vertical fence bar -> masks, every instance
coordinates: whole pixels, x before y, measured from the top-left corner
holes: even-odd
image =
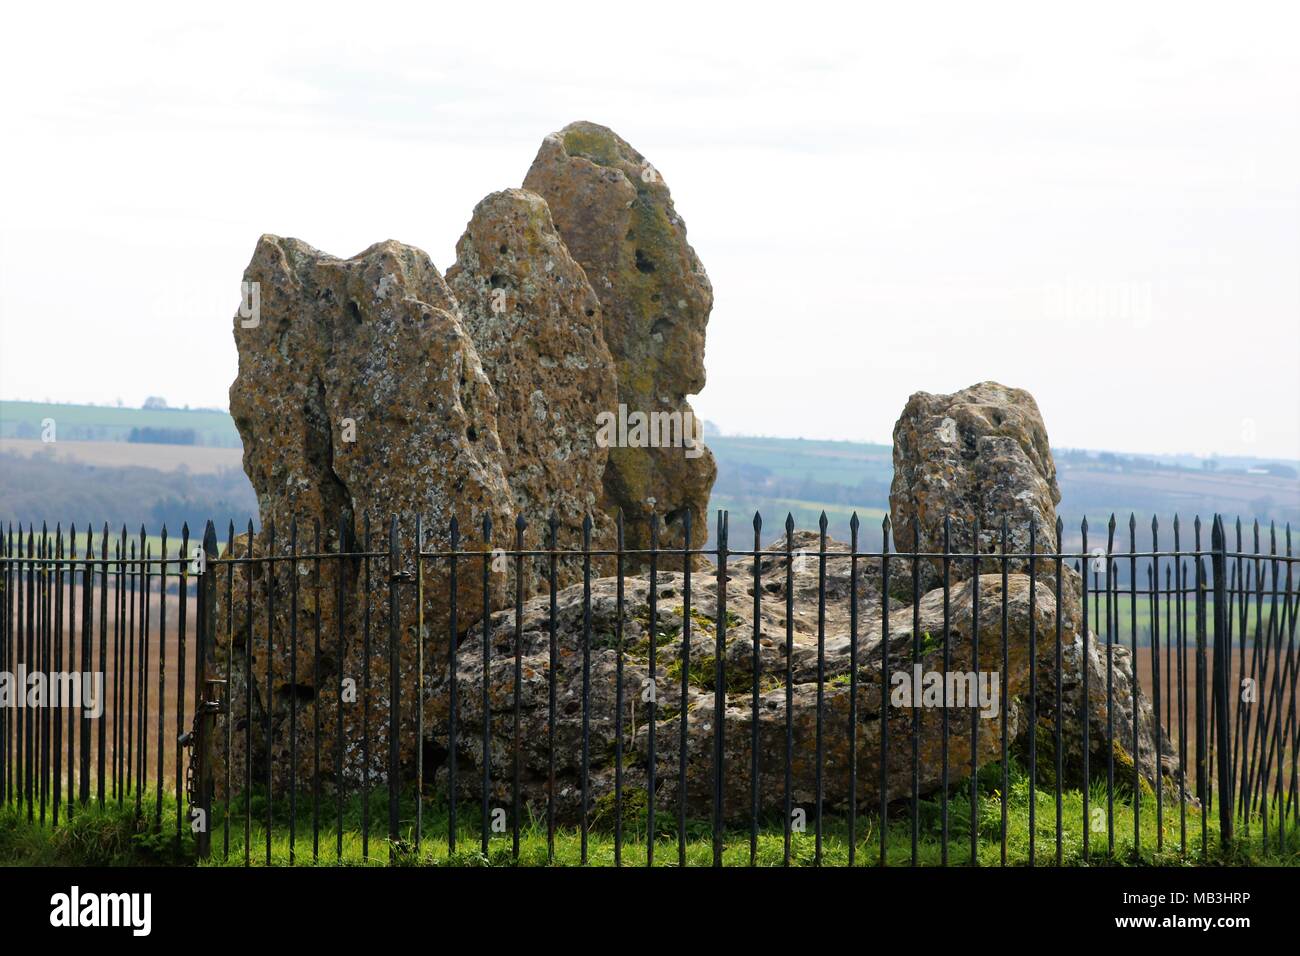
[[[1258,519],[1253,524],[1253,538],[1254,556],[1252,567],[1254,578],[1255,619],[1251,671],[1257,697],[1261,686],[1266,683],[1268,670],[1268,650],[1263,618],[1265,567],[1261,558],[1260,529]],[[1248,821],[1254,812],[1255,796],[1254,787],[1255,775],[1259,767],[1261,744],[1266,722],[1266,707],[1260,704],[1258,717],[1255,723],[1243,792],[1246,816]],[[1267,845],[1267,811],[1262,819],[1264,844]]]
[[[1130,647],[1132,674],[1131,700],[1132,712],[1132,729],[1133,789],[1133,819],[1134,833],[1133,852],[1135,857],[1140,854],[1141,846],[1140,816],[1141,796],[1141,771],[1139,725],[1139,684],[1137,608],[1138,604],[1137,583],[1136,534],[1136,516],[1131,511],[1129,525],[1130,546],[1129,569]],[[1158,768],[1158,752],[1154,763]]]
[[[1085,563],[1081,575],[1081,641],[1082,705],[1079,720],[1082,731],[1082,783],[1081,787],[1082,805],[1082,857],[1085,862],[1089,861],[1091,820],[1090,815],[1090,718],[1089,641],[1090,625],[1088,611],[1088,567]],[[1084,561],[1088,561],[1088,523],[1085,515],[1081,522],[1081,551]]]
[[[727,610],[728,512],[722,511],[718,515],[715,645],[715,713],[713,735],[714,798],[712,836],[713,867],[722,867],[725,836],[724,789],[726,769],[725,756],[726,702],[726,654]],[[820,808],[821,800],[821,783],[820,778],[821,756],[819,750],[818,763],[818,842],[821,838]],[[821,704],[819,699],[818,727],[820,740]],[[685,700],[683,700],[683,720],[685,716]]]
[[[1209,808],[1207,700],[1206,633],[1207,629],[1206,612],[1206,600],[1207,582],[1201,536],[1201,522],[1198,515],[1194,521],[1195,543],[1196,594],[1196,662],[1195,686],[1197,717],[1196,736],[1196,774],[1198,799],[1202,802],[1200,816],[1202,827],[1201,853],[1203,860],[1208,854],[1208,818]]]
[[[1055,720],[1054,730],[1055,784],[1055,837],[1056,865],[1060,866],[1063,861],[1063,743],[1062,739],[1063,723],[1062,664],[1063,610],[1063,580],[1064,574],[1063,521],[1058,517],[1056,524],[1054,567],[1056,613],[1055,617],[1054,678],[1054,698]],[[1086,632],[1086,614],[1083,620],[1083,628]],[[1086,714],[1081,714],[1081,720],[1086,723]],[[1087,658],[1081,658],[1085,668]]]
[[[1277,556],[1278,552],[1275,523],[1270,523],[1270,546],[1269,575],[1271,584],[1269,621],[1267,633],[1274,645],[1273,687],[1266,712],[1273,727],[1273,738],[1266,749],[1260,780],[1260,805],[1270,810],[1269,785],[1273,770],[1272,762],[1274,751],[1278,756],[1279,762],[1275,792],[1280,798],[1282,742],[1282,687],[1283,673],[1281,624],[1278,620],[1278,604],[1282,597],[1279,589],[1280,579]],[[1283,849],[1284,827],[1280,803],[1277,809],[1279,850]],[[1269,843],[1265,832],[1264,846]]]
[[[971,646],[972,669],[981,670],[979,645],[980,631],[980,556],[982,552],[980,528],[980,515],[977,507],[973,522],[971,591],[972,609]],[[978,763],[979,711],[971,707],[970,722],[970,815],[969,852],[971,866],[978,866],[978,804]]]
[[[414,561],[415,565],[416,611],[416,736],[415,740],[416,780],[415,807],[416,813],[415,836],[415,849],[417,861],[421,852],[423,823],[424,765],[423,757],[424,741],[425,651],[423,560],[424,537],[421,511],[416,514]],[[340,684],[339,753],[341,790],[342,731],[342,697]],[[340,797],[339,808],[340,827],[339,848],[341,856],[341,826],[342,802]],[[340,610],[342,607],[342,585],[340,584]],[[343,628],[340,624],[340,646]],[[342,541],[342,527],[339,534]],[[340,582],[343,573],[340,568]]]
[[[623,777],[624,637],[623,624],[625,595],[624,590],[624,536],[623,513],[620,507],[616,515],[616,609],[615,744],[615,809],[614,860],[616,868],[622,865],[623,811]],[[555,530],[558,523],[554,515],[551,522],[550,589],[551,600],[549,621],[550,627],[550,672],[551,676],[549,699],[550,714],[548,727],[553,728],[555,709],[555,685],[554,676],[556,664],[555,619],[556,596],[555,561]],[[554,802],[548,790],[548,861],[554,860]],[[552,728],[549,755],[550,787],[554,788],[554,749]]]
[[[91,670],[91,641],[93,637],[94,565],[94,550],[92,533],[89,523],[87,527],[83,579],[83,599],[81,653],[81,671],[88,674]],[[79,709],[80,721],[78,800],[83,807],[89,803],[91,774],[90,763],[91,754],[90,731],[90,718],[84,706]]]
[[[0,632],[0,671],[11,674],[15,669],[9,662],[9,630],[12,610],[10,604],[12,587],[11,576],[12,560],[9,537],[0,542],[0,551],[3,555],[4,560],[0,567]],[[11,774],[10,769],[8,707],[0,706],[0,802],[8,805]]]
[[[400,757],[399,750],[400,714],[400,693],[399,628],[400,606],[399,600],[400,562],[398,551],[398,533],[397,514],[390,514],[388,530],[388,655],[389,687],[388,754],[388,827],[390,862],[395,858],[399,836]],[[487,555],[485,551],[484,600],[487,604],[486,576]],[[485,632],[484,645],[486,654],[487,640]],[[487,622],[485,614],[484,627],[486,632]]]
[[[1008,518],[1004,511],[1002,516],[1000,544],[1001,594],[1000,623],[1001,649],[1001,671],[1000,686],[1005,689],[1009,672],[1009,644],[1008,625],[1009,619],[1008,588],[1009,584],[1008,545]],[[1008,755],[1008,693],[999,693],[1000,729],[1000,755],[1002,775],[1001,796],[1000,865],[1005,867],[1007,862],[1008,799],[1010,785]],[[1033,620],[1035,610],[1031,601],[1029,617]]]
[[[46,561],[41,570],[43,597],[43,627],[42,644],[43,668],[51,683],[57,667],[53,658],[54,602],[55,591],[54,580],[54,540],[43,522],[43,543]],[[53,755],[51,751],[52,729],[55,702],[51,697],[42,711],[42,770],[41,775],[42,797],[42,822],[52,809],[52,784],[57,787],[57,778],[51,780]],[[118,597],[119,579],[115,573],[115,602]],[[114,705],[115,720],[119,709]],[[120,569],[120,554],[117,564]],[[113,762],[116,767],[116,754]],[[114,783],[116,789],[116,777]]]
[[[825,673],[825,624],[826,542],[827,518],[824,510],[819,517],[818,552],[817,692],[815,722],[815,865],[820,866],[822,862],[823,840],[824,756],[823,720]]]
[[[585,515],[582,528],[583,566],[583,621],[581,713],[582,717],[581,770],[581,862],[584,866],[588,863],[590,786],[590,651],[592,622],[591,609],[591,570],[590,563],[592,521],[590,515]]]
[[[188,523],[184,522],[182,528],[182,543],[177,562],[178,597],[177,644],[177,700],[175,714],[175,796],[176,810],[175,851],[178,858],[181,852],[185,769],[184,750],[184,721],[186,697],[186,671],[188,611],[189,565],[189,534]],[[195,704],[201,704],[202,698],[198,697]]]
[[[24,668],[31,670],[35,651],[34,627],[35,581],[36,574],[34,533],[29,522],[25,553],[26,561],[22,567],[19,589],[19,598],[22,603],[19,613],[19,625],[22,630],[22,663]],[[34,715],[22,708],[19,713],[22,726],[23,768],[22,777],[24,798],[27,808],[27,818],[29,823],[34,820],[33,781],[35,771],[34,748]],[[88,572],[93,575],[93,565],[88,564]]]
[[[25,547],[20,525],[18,540],[18,552],[16,610],[17,649],[16,660],[23,667],[30,666],[30,629],[27,624],[26,608],[30,606],[29,588],[31,575],[28,563],[24,558],[30,559],[32,537],[30,533]],[[31,771],[30,758],[30,734],[31,716],[24,707],[15,710],[16,724],[16,763],[18,767],[17,803],[20,810],[26,802],[30,810],[29,792]],[[85,576],[92,573],[88,565]]]
[[[857,772],[857,712],[858,610],[858,562],[860,521],[855,510],[850,518],[850,644],[849,677],[849,716],[848,737],[849,741],[848,820],[848,865],[854,866],[856,858]],[[758,637],[759,620],[758,605],[759,584],[758,579],[758,565],[755,561],[755,659],[754,664],[756,697],[753,718],[755,742],[753,749],[757,751],[758,714],[757,709]]]
[[[1114,659],[1116,604],[1116,564],[1113,557],[1116,520],[1112,512],[1108,525],[1105,578],[1106,588],[1105,604],[1106,624],[1106,736],[1107,758],[1107,809],[1106,818],[1108,854],[1113,856],[1115,847],[1114,811],[1115,747],[1114,716]]]
[[[1230,848],[1233,842],[1233,800],[1231,774],[1232,753],[1231,749],[1228,705],[1231,641],[1227,631],[1226,566],[1226,543],[1221,516],[1216,514],[1212,530],[1214,606],[1214,680],[1217,721],[1217,761],[1220,837],[1221,848]],[[1135,707],[1135,734],[1136,730],[1136,711]]]
[[[323,555],[320,517],[316,516],[313,522],[313,574],[312,591],[315,610],[312,651],[312,765],[311,788],[312,854],[313,863],[319,861],[320,831],[320,759],[321,709],[324,698],[322,682],[323,591],[321,577]],[[396,710],[390,688],[390,728],[395,726]],[[393,589],[392,578],[395,572],[391,548],[389,564],[390,595]],[[390,751],[390,783],[395,772],[392,762],[396,755]]]
[[[228,861],[230,854],[230,828],[233,803],[232,773],[233,753],[233,718],[234,706],[233,687],[233,637],[235,541],[232,519],[228,525],[228,538],[226,552],[226,655],[225,668],[226,690],[224,782],[223,860]],[[145,695],[145,688],[142,669],[141,692],[142,703]],[[137,789],[136,813],[140,814],[140,797]],[[143,669],[144,647],[142,630],[141,647],[141,660]],[[145,589],[142,584],[142,620],[144,607],[143,596]],[[141,532],[142,554],[144,546],[143,527]]]
[[[105,521],[101,535],[101,551],[99,569],[100,583],[99,638],[97,655],[98,673],[107,673],[108,590],[108,555],[109,529]],[[96,720],[96,798],[98,806],[102,811],[105,801],[106,720],[102,711]],[[158,797],[161,802],[162,786],[162,773],[160,760],[158,778]],[[165,708],[160,694],[160,725]],[[161,751],[161,733],[158,743]],[[161,817],[159,813],[159,826],[161,826]],[[163,578],[165,582],[165,564]]]
[[[290,699],[289,756],[289,862],[292,867],[296,862],[297,795],[298,765],[297,745],[298,741],[298,652],[299,576],[297,515],[290,515],[290,598],[289,679],[291,688]]]
[[[1297,683],[1300,676],[1300,663],[1297,659],[1295,641],[1297,609],[1293,594],[1293,557],[1291,528],[1288,521],[1285,529],[1286,541],[1286,573],[1284,587],[1285,601],[1284,608],[1287,636],[1287,657],[1291,668],[1290,683],[1290,701],[1288,723],[1291,740],[1291,775],[1286,809],[1279,807],[1280,819],[1279,846],[1285,846],[1285,833],[1283,816],[1295,806],[1296,812],[1295,824],[1300,827],[1300,802],[1295,798],[1300,797],[1300,729],[1297,725]]]
[[[167,530],[165,524],[161,531],[159,575],[159,623],[158,646],[158,698],[156,762],[155,826],[161,831],[164,780],[166,695],[167,591],[168,575]],[[251,614],[251,590],[249,609]],[[104,647],[101,642],[101,654]],[[251,538],[251,525],[250,521],[250,542]]]
[[[371,774],[370,728],[371,724],[371,676],[372,660],[371,615],[372,596],[371,587],[371,558],[372,542],[370,518],[366,513],[363,517],[363,554],[364,594],[362,660],[362,704],[363,712],[362,735],[362,771],[361,784],[362,798],[361,815],[363,860],[369,862]],[[455,582],[453,574],[450,582],[452,631],[451,641],[454,646],[455,638]],[[454,809],[454,774],[450,794],[450,803]],[[293,639],[296,643],[296,606],[295,602]],[[450,756],[452,768],[455,764],[453,747]],[[451,687],[455,686],[453,669]]]
[[[38,562],[33,569],[37,601],[35,638],[37,671],[47,674],[51,671],[46,650],[46,636],[48,632],[46,609],[47,583],[47,567],[45,563],[49,555],[49,539],[47,525],[43,522],[37,553]],[[36,731],[37,743],[39,822],[43,828],[46,824],[48,796],[48,750],[46,724],[50,708],[43,705],[36,715],[37,722]],[[107,673],[107,669],[101,661],[101,670]]]
[[[124,654],[126,614],[125,607],[126,595],[125,590],[127,538],[126,528],[123,524],[119,538],[115,543],[116,560],[114,596],[114,666],[113,771],[113,795],[121,808],[125,795],[125,781],[123,775],[123,754],[124,750],[122,718],[125,693],[123,660]]]
[[[557,541],[559,518],[552,512],[549,521],[548,589],[549,595],[548,618],[548,721],[547,726],[548,748],[547,831],[548,862],[554,862],[555,842],[556,739],[558,646],[557,625],[558,602]],[[620,844],[616,851],[616,857],[621,849],[621,736],[616,745],[620,757],[617,769],[616,798],[618,812],[616,843]],[[618,627],[621,635],[622,619],[622,521],[620,512],[619,521],[619,616]]]
[[[153,619],[153,582],[154,576],[153,545],[147,542],[144,547],[145,555],[145,577],[141,598],[144,617],[141,639],[141,710],[139,720],[140,748],[140,775],[142,787],[147,787],[149,778],[149,713],[150,663],[152,659],[151,638]],[[143,812],[142,802],[137,800],[137,813]],[[146,541],[142,527],[142,541]]]
[[[526,525],[525,520],[521,514],[516,520],[515,611],[513,693],[512,797],[512,858],[518,863],[520,848],[521,784],[521,700],[523,637],[523,623],[524,536]]]
[[[678,866],[686,867],[687,750],[689,718],[687,708],[689,699],[691,630],[690,600],[691,594],[691,513],[688,508],[683,517],[683,548],[681,557],[683,569],[682,641],[680,663],[680,699],[678,755],[678,813],[677,824],[678,846]],[[721,689],[715,686],[715,692]]]
[[[1036,809],[1038,720],[1037,709],[1037,656],[1038,644],[1037,621],[1037,516],[1031,512],[1029,524],[1029,647],[1030,687],[1028,700],[1029,712],[1028,726],[1029,828],[1028,865],[1032,867],[1036,865]],[[1004,587],[1004,601],[1007,592]],[[1003,696],[1007,696],[1004,687]]]
[[[49,556],[49,538],[47,525],[43,523],[37,551],[38,562],[33,569],[34,574],[37,604],[35,638],[37,671],[48,675],[51,670],[46,649],[46,637],[48,630],[46,610],[47,582],[47,567],[45,563]],[[37,744],[39,823],[43,828],[46,824],[48,797],[48,740],[46,732],[47,718],[50,710],[49,706],[42,706],[36,713],[37,724],[36,729]],[[107,669],[101,661],[101,670],[106,673]]]
[[[760,813],[760,777],[761,769],[758,751],[759,743],[760,646],[761,624],[761,592],[762,547],[761,540],[762,518],[756,510],[753,520],[754,546],[752,573],[753,606],[751,664],[752,668],[751,709],[751,803],[750,826],[750,867],[757,866],[758,832],[758,821]],[[850,833],[852,834],[853,818],[851,810],[850,823]],[[850,841],[850,858],[853,853],[852,835]]]
[[[916,867],[919,861],[919,819],[920,797],[919,793],[920,761],[921,695],[913,693],[911,713],[912,724],[911,745],[911,793],[910,808],[911,852],[910,865]],[[922,636],[920,632],[920,570],[919,555],[921,544],[919,519],[915,516],[918,510],[913,502],[914,509],[911,566],[911,594],[912,606],[911,655],[914,674],[921,665],[921,652]]]
[[[945,690],[941,713],[941,777],[940,810],[941,866],[949,866],[949,802],[950,768],[949,742],[951,729],[947,689],[951,659],[951,516],[945,512],[943,527],[942,591],[943,599],[943,678]]]
[[[1158,518],[1153,516],[1151,525],[1152,543],[1152,558],[1148,573],[1148,600],[1151,625],[1152,676],[1153,684],[1153,711],[1156,737],[1154,757],[1157,825],[1157,852],[1163,851],[1163,799],[1164,793],[1163,750],[1165,730],[1161,717],[1161,683],[1160,648],[1159,557]]]
[[[196,607],[196,638],[194,690],[199,717],[195,724],[196,734],[192,744],[195,755],[195,767],[193,783],[195,803],[191,813],[197,808],[199,828],[196,832],[196,856],[203,861],[211,855],[211,829],[213,788],[211,750],[211,736],[215,725],[216,703],[207,699],[208,666],[215,653],[217,595],[214,562],[218,556],[216,530],[210,519],[205,526],[202,542],[203,563],[197,586]],[[230,709],[225,703],[227,715]]]
[[[890,519],[887,514],[882,521],[881,575],[882,624],[881,645],[880,710],[879,799],[879,866],[887,866],[888,834],[888,792],[889,684],[890,680],[889,609],[890,583],[889,579]],[[787,620],[792,617],[792,607],[788,604]]]
[[[343,855],[343,818],[345,794],[344,757],[344,706],[347,648],[345,643],[346,577],[350,566],[348,553],[351,549],[349,516],[341,513],[338,528],[336,582],[337,589],[336,610],[335,754],[334,765],[335,802],[336,860],[341,860]],[[418,681],[423,682],[423,625],[421,604],[420,609],[420,625],[417,629],[417,641],[419,662]],[[268,614],[267,654],[268,698],[270,693],[272,621]],[[271,774],[268,767],[267,781],[268,821],[270,820]],[[416,548],[417,578],[419,573],[421,540],[417,531]],[[421,792],[417,787],[417,855],[419,842],[419,812]],[[418,760],[422,750],[423,736],[417,736],[416,751]],[[270,720],[268,714],[268,749],[270,744]],[[274,579],[272,560],[269,578]],[[268,825],[268,853],[269,849],[269,829]],[[422,709],[422,694],[419,703]]]
[[[53,672],[57,669],[52,657],[54,596],[54,540],[43,522],[42,536],[44,553],[46,560],[41,569],[43,620],[42,643],[43,671],[53,680]],[[42,749],[41,787],[42,791],[42,824],[52,805],[51,779],[52,757],[50,746],[52,736],[51,725],[53,719],[55,702],[51,699],[43,709],[41,717]],[[118,598],[118,579],[115,572],[115,602]],[[119,708],[115,705],[114,709],[115,719]],[[120,567],[120,555],[116,564]],[[115,777],[114,788],[118,784]]]
[[[1242,524],[1239,515],[1235,522],[1235,546],[1232,561],[1232,575],[1229,585],[1229,612],[1227,616],[1229,629],[1233,626],[1234,608],[1236,613],[1239,650],[1237,657],[1239,664],[1238,681],[1245,672],[1247,617],[1248,612],[1247,597],[1246,567],[1241,559],[1242,549]],[[1247,701],[1238,696],[1233,716],[1232,785],[1235,794],[1240,777],[1240,760],[1244,760],[1245,752],[1243,737],[1249,707]],[[1242,801],[1234,800],[1234,809],[1240,817],[1242,811]]]
[[[244,660],[244,762],[243,798],[244,808],[244,867],[251,866],[251,828],[253,751],[252,732],[253,720],[252,697],[253,680],[252,669],[253,643],[253,618],[254,536],[252,519],[247,524],[246,560],[244,565],[246,578]],[[163,551],[165,555],[165,527]]]
[[[1178,636],[1175,663],[1178,668],[1178,816],[1179,856],[1187,856],[1187,611],[1183,592],[1187,584],[1187,570],[1179,553],[1180,533],[1178,514],[1174,514],[1174,611]]]
[[[656,828],[657,769],[657,682],[658,578],[657,574],[659,519],[657,513],[651,513],[650,518],[649,651],[649,692],[647,726],[648,738],[647,793],[647,848],[646,867],[653,867]]]
[[[21,602],[22,594],[22,574],[20,558],[22,551],[21,525],[15,538],[12,522],[8,529],[7,550],[10,560],[7,566],[6,593],[6,633],[7,655],[5,669],[10,672],[16,672],[22,652]],[[22,801],[22,708],[16,708],[9,712],[5,725],[5,749],[8,755],[8,771],[5,787],[6,804],[20,806]],[[69,641],[70,670],[77,670],[73,656],[75,640],[76,572],[76,538],[75,525],[71,525],[70,530],[69,604],[70,608]],[[69,817],[74,799],[72,761],[70,756],[68,766]],[[74,735],[71,722],[68,738],[71,749]],[[69,707],[69,720],[73,720],[74,708]]]
[[[13,585],[12,580],[13,558],[11,547],[12,539],[12,527],[0,544],[0,551],[5,559],[0,567],[0,614],[0,670],[11,674],[16,668],[10,660],[9,651]],[[7,806],[10,801],[12,778],[10,747],[10,727],[9,708],[0,706],[0,802]]]
[[[491,516],[485,514],[482,521],[482,561],[481,584],[482,595],[481,652],[482,674],[481,705],[482,716],[481,733],[481,812],[480,833],[481,851],[484,856],[488,854],[490,822],[491,741],[490,664],[491,657],[490,634],[490,567],[492,524]]]
[[[793,818],[793,696],[793,544],[794,522],[792,514],[788,512],[785,524],[786,537],[785,558],[786,579],[785,584],[785,618],[786,630],[784,651],[785,663],[785,743],[783,769],[784,843],[783,865],[789,867],[791,861]]]
[[[276,543],[274,522],[269,520],[266,527],[267,544],[265,584],[266,606],[266,625],[265,698],[264,744],[266,752],[265,784],[266,788],[265,832],[265,864],[271,866],[273,819],[273,772],[274,766],[272,740],[272,703],[274,699],[272,660],[272,651],[275,611],[275,572]],[[296,695],[296,686],[292,690]]]
[[[458,580],[458,563],[460,546],[459,523],[456,516],[452,516],[449,525],[449,646],[449,697],[448,762],[449,779],[448,856],[452,857],[456,853],[458,818],[458,721],[459,715],[458,664],[459,636],[457,604]],[[367,636],[369,606],[368,602],[367,607]],[[369,526],[367,517],[367,537],[369,537]],[[367,579],[369,574],[367,563]]]
[[[63,565],[64,551],[61,522],[56,525],[56,537],[55,550],[56,560],[54,581],[55,601],[52,658],[54,668],[63,668],[64,569]],[[57,713],[52,717],[52,821],[54,826],[58,827],[62,798],[62,733],[63,721]],[[4,650],[4,626],[0,624],[0,669],[6,669]],[[0,748],[0,799],[3,799],[5,754]],[[61,701],[65,708],[70,706],[71,701]],[[4,717],[0,715],[0,727],[3,727]],[[0,730],[0,740],[4,731]]]

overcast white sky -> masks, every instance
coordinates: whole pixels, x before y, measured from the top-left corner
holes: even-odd
[[[543,135],[577,118],[608,124],[642,151],[665,177],[717,292],[706,354],[709,383],[694,405],[727,432],[885,441],[908,395],[996,379],[1035,393],[1056,446],[1300,457],[1300,17],[1294,4],[917,4],[597,4],[353,3],[330,5],[138,5],[9,4],[0,37],[0,398],[139,403],[148,395],[224,409],[237,358],[230,327],[242,271],[261,232],[291,235],[345,257],[387,237],[424,247],[444,270],[475,202],[490,191],[520,184]]]

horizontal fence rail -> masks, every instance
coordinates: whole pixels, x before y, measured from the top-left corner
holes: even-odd
[[[625,549],[622,515],[608,536],[573,527],[409,522],[309,522],[173,537],[71,527],[8,528],[0,561],[0,803],[31,822],[56,828],[93,809],[132,808],[138,827],[173,857],[283,863],[338,861],[667,864],[1045,864],[1232,851],[1295,854],[1300,815],[1296,624],[1300,587],[1290,530],[1214,520],[1080,527],[1080,548],[1065,551],[1061,526],[978,525],[960,542],[948,520],[937,542],[883,523],[873,551],[855,513],[848,543],[785,522],[772,533],[757,513],[736,536],[720,511],[709,547],[695,546],[688,514],[664,548],[660,518],[650,518],[649,548]],[[994,689],[976,705],[953,690]]]

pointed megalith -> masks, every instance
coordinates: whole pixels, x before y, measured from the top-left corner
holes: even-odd
[[[446,277],[498,400],[497,419],[505,472],[516,512],[528,521],[526,547],[546,547],[550,516],[558,518],[558,546],[571,551],[581,548],[583,518],[590,515],[594,520],[593,548],[613,546],[613,520],[602,508],[601,485],[609,452],[596,441],[596,416],[617,404],[614,364],[603,337],[601,306],[581,266],[573,259],[556,232],[546,202],[535,194],[518,188],[491,194],[479,203],[457,246],[457,260]],[[562,559],[559,580],[566,586],[581,569],[581,560]],[[545,572],[546,558],[539,558],[539,571]]]
[[[707,536],[707,506],[717,469],[686,397],[703,389],[705,330],[714,299],[710,282],[687,237],[664,179],[646,159],[610,129],[580,121],[546,137],[523,184],[546,200],[560,236],[584,271],[603,308],[604,337],[617,367],[618,405],[606,411],[629,424],[611,448],[603,481],[604,507],[611,513],[622,507],[628,522],[628,548],[648,546],[648,515],[658,513],[664,521],[661,543],[668,547],[681,541],[682,517],[692,514],[694,544],[702,545]],[[637,434],[637,416],[643,416],[644,426]]]

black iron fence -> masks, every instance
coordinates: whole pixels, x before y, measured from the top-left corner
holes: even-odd
[[[141,827],[171,840],[177,854],[265,863],[336,859],[458,861],[473,851],[490,860],[636,863],[769,862],[1053,863],[1146,854],[1295,853],[1299,817],[1296,614],[1300,597],[1290,530],[1194,523],[1081,529],[1081,550],[1065,553],[1060,528],[1027,527],[1027,547],[1013,548],[1007,519],[959,544],[945,520],[939,548],[925,549],[918,528],[900,546],[885,518],[879,551],[861,550],[857,515],[847,544],[784,524],[766,545],[760,516],[737,542],[721,512],[710,548],[693,547],[688,515],[679,547],[659,548],[659,519],[651,519],[649,549],[625,549],[621,517],[613,540],[593,543],[591,522],[562,542],[558,526],[472,529],[342,522],[335,528],[217,534],[210,522],[201,540],[70,529],[10,529],[3,540],[0,670],[8,679],[0,713],[0,797],[11,811],[53,827],[92,807],[133,807]]]

